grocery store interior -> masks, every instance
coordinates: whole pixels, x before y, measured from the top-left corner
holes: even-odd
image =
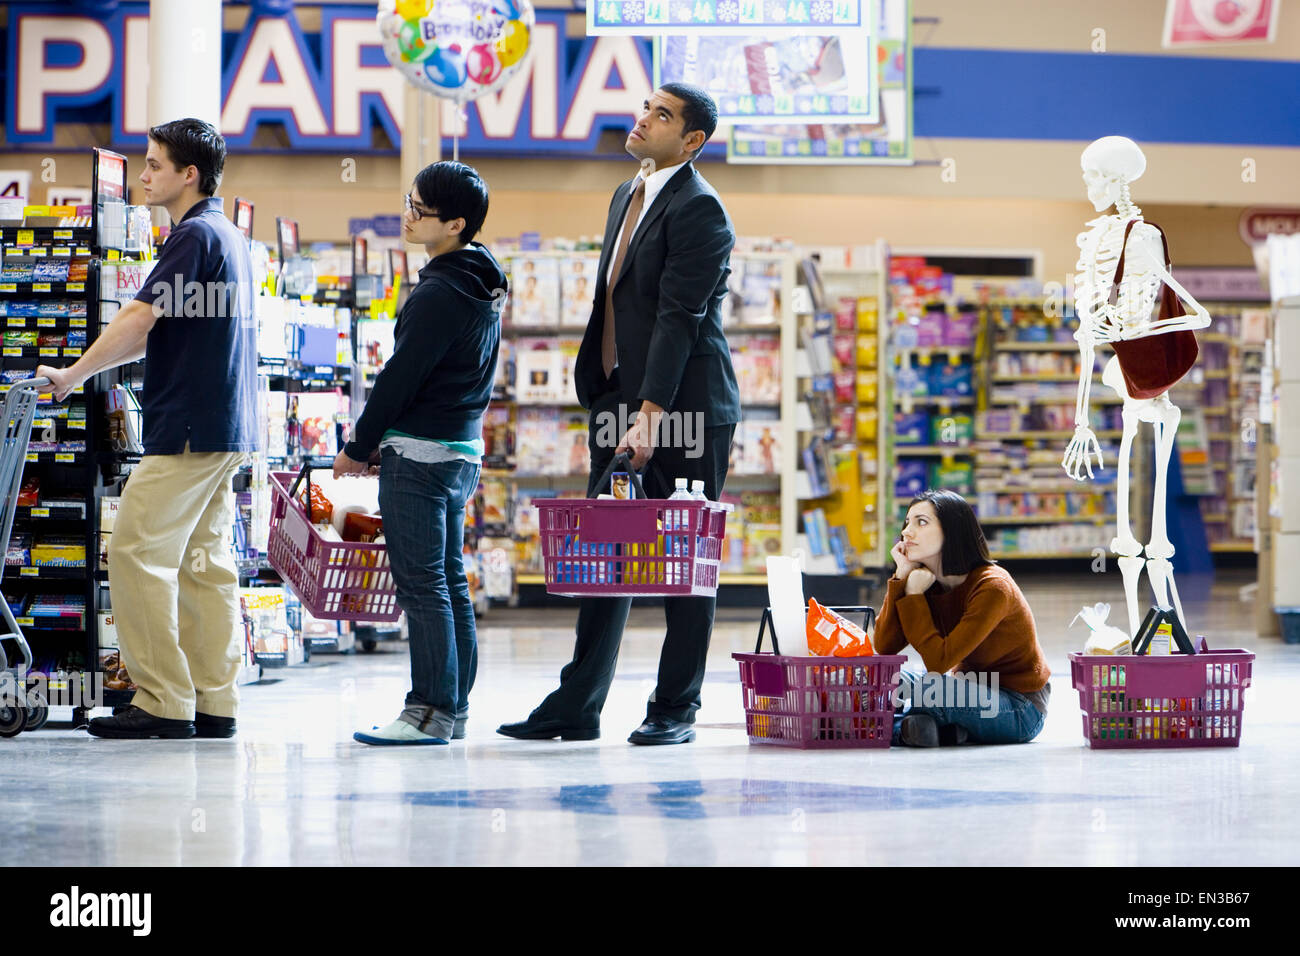
[[[104,740],[84,725],[133,699],[114,621],[108,551],[121,493],[141,459],[143,360],[97,374],[63,403],[41,395],[25,454],[11,432],[0,455],[9,538],[0,586],[48,700],[39,710],[0,706],[0,847],[41,836],[44,865],[980,865],[1217,866],[1293,864],[1298,846],[1295,694],[1300,688],[1300,157],[1300,99],[1274,92],[1300,88],[1300,11],[1295,3],[1095,0],[783,0],[761,4],[495,0],[487,5],[524,46],[501,45],[459,102],[411,67],[421,25],[473,14],[448,0],[67,3],[0,3],[4,129],[0,151],[2,389],[30,377],[37,365],[70,365],[147,282],[171,224],[139,185],[151,125],[187,115],[218,123],[229,151],[218,197],[249,244],[257,283],[258,415],[265,446],[233,480],[243,633],[238,732],[232,739]],[[646,96],[670,80],[704,85],[718,100],[721,123],[694,166],[719,195],[737,234],[721,314],[744,410],[731,447],[720,553],[706,571],[718,603],[693,743],[648,748],[629,744],[657,684],[667,590],[637,590],[597,740],[515,740],[495,729],[529,717],[572,657],[580,582],[544,530],[551,503],[586,497],[591,455],[573,367],[590,318],[611,194],[638,171],[623,145]],[[270,549],[299,475],[330,470],[394,346],[394,325],[428,253],[402,240],[403,197],[420,168],[454,157],[476,168],[492,191],[481,237],[510,277],[477,491],[466,510],[465,553],[477,623],[478,666],[465,737],[437,747],[367,747],[352,735],[391,721],[412,682],[405,617],[317,614]],[[759,624],[790,582],[825,606],[881,608],[908,505],[925,489],[951,489],[971,503],[993,558],[1024,592],[1051,680],[1044,728],[1027,744],[901,747],[855,717],[848,731],[773,716],[818,696],[760,685],[775,655]],[[1146,162],[1123,196],[1164,233],[1180,297],[1207,313],[1194,363],[1165,392],[1180,414],[1163,456],[1147,417],[1122,449],[1128,398],[1101,377],[1116,348],[1081,352],[1075,289],[1096,217],[1080,154],[1107,135],[1132,139]],[[1115,537],[1123,519],[1142,545],[1167,528],[1178,604],[1152,642],[1135,642]],[[1097,453],[1078,479],[1062,465],[1079,426],[1095,436]],[[1140,687],[1148,666],[1184,681]],[[1159,602],[1141,576],[1138,617]],[[1125,632],[1103,653],[1103,623]]]

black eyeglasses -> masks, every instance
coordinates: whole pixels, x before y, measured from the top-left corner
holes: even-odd
[[[412,214],[414,220],[418,221],[427,216],[436,214],[431,211],[423,211],[412,202],[409,194],[405,194],[403,198],[404,202],[404,208]]]

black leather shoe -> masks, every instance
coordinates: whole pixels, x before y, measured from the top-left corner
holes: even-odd
[[[530,719],[519,723],[504,724],[497,728],[497,733],[516,739],[527,740],[546,740],[558,737],[564,740],[591,740],[598,739],[600,735],[599,728],[583,728],[573,727],[556,720],[545,720],[537,721]]]
[[[149,739],[153,738],[176,739],[188,739],[195,735],[195,724],[191,721],[155,717],[136,706],[132,705],[111,717],[92,719],[87,727],[91,735],[104,738],[127,739]]]
[[[203,738],[226,738],[233,737],[236,732],[236,718],[230,717],[219,717],[196,712],[194,724],[196,731],[196,736]]]
[[[654,716],[649,718],[627,738],[630,743],[641,745],[665,745],[687,743],[695,740],[696,734],[692,724],[680,721],[664,716]]]

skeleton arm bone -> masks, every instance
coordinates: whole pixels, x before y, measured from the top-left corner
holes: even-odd
[[[1179,299],[1190,308],[1190,314],[1162,319],[1156,319],[1134,328],[1140,329],[1140,337],[1183,330],[1195,330],[1209,327],[1212,323],[1212,318],[1206,309],[1186,291],[1165,266],[1162,256],[1155,256],[1145,244],[1135,244],[1133,254],[1140,256],[1145,267],[1178,295]]]
[[[1093,477],[1092,455],[1096,455],[1098,468],[1104,465],[1098,440],[1088,424],[1092,370],[1095,358],[1092,333],[1082,324],[1080,330],[1074,334],[1080,345],[1080,377],[1076,405],[1076,429],[1063,457],[1062,466],[1071,477],[1078,481],[1083,481],[1085,468],[1089,478]]]

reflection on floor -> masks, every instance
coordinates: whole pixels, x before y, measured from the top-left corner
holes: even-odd
[[[493,610],[480,624],[480,668],[467,739],[447,748],[375,749],[351,742],[351,732],[393,719],[407,686],[406,647],[386,644],[374,655],[315,658],[310,666],[280,673],[281,681],[245,689],[239,737],[228,741],[124,742],[91,739],[84,731],[51,729],[0,742],[0,847],[40,846],[42,865],[659,864],[853,864],[1198,865],[1295,863],[1300,830],[1294,808],[1300,770],[1293,758],[1300,717],[1290,705],[1300,686],[1300,648],[1253,636],[1253,607],[1237,596],[1247,577],[1221,573],[1217,580],[1179,579],[1189,624],[1215,647],[1245,647],[1257,654],[1240,749],[1104,752],[1084,747],[1077,695],[1071,690],[1066,654],[1084,641],[1083,626],[1066,627],[1084,601],[1110,600],[1116,622],[1124,609],[1117,576],[1022,577],[1054,675],[1052,709],[1041,737],[1027,746],[801,752],[747,744],[733,651],[752,650],[757,614],[744,609],[719,612],[695,744],[642,749],[626,743],[652,690],[663,618],[655,607],[635,610],[597,742],[518,742],[493,734],[498,723],[522,718],[548,690],[571,649],[573,612]]]

